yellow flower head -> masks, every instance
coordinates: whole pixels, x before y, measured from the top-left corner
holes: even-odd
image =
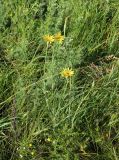
[[[29,147],[32,147],[32,144],[30,142]]]
[[[50,43],[54,42],[54,36],[49,35],[45,35],[44,37],[43,35],[43,40],[46,42]]]
[[[49,142],[51,142],[52,141],[50,137],[48,137],[47,140]]]
[[[60,74],[61,74],[61,76],[66,78],[71,77],[74,75],[74,71],[68,68],[67,69],[63,69]]]
[[[59,31],[56,35],[55,33],[54,40],[60,42],[58,43],[62,43],[63,39],[64,41],[64,35],[63,37]]]
[[[32,157],[35,153],[33,150],[31,153]]]

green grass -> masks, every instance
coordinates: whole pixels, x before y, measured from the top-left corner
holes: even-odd
[[[32,0],[1,0],[0,5],[0,160],[54,160],[119,160],[119,57],[119,4],[118,0]],[[48,34],[53,35],[60,32],[66,37],[62,44],[55,42],[47,46],[42,37]],[[74,75],[68,79],[61,77],[60,73],[63,69],[68,67],[74,70]]]

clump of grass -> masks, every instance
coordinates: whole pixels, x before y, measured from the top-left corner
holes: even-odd
[[[0,124],[0,157],[2,160],[11,159],[9,160],[22,159],[26,160],[33,159],[55,159],[69,160],[72,159],[77,160],[81,159],[86,160],[91,160],[96,159],[103,160],[117,160],[119,154],[118,143],[119,139],[118,134],[119,127],[118,91],[119,83],[118,36],[118,1],[113,1],[93,0],[92,2],[79,0],[79,1],[72,0],[66,1],[62,0],[38,1],[29,0],[16,2],[4,1],[0,2],[1,9],[0,14],[0,69]]]

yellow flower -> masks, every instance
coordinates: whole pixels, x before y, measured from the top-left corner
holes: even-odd
[[[33,150],[31,153],[32,157],[35,153]]]
[[[71,77],[74,75],[74,71],[68,68],[67,69],[63,69],[60,74],[61,74],[61,76],[66,78]]]
[[[32,144],[30,142],[29,147],[32,147]]]
[[[63,37],[59,31],[56,35],[55,33],[54,40],[60,42],[58,43],[62,43],[63,39],[64,41],[64,35]]]
[[[54,36],[49,35],[45,35],[44,37],[43,35],[43,40],[46,42],[50,43],[54,42]]]
[[[53,141],[51,139],[51,138],[48,137],[47,140],[49,142]]]

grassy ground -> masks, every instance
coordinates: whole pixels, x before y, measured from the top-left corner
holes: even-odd
[[[119,58],[119,0],[27,0],[1,0],[0,3],[0,89],[0,160],[54,160],[118,160],[119,156]],[[64,40],[62,44],[55,42],[48,44],[44,41],[42,37],[48,34],[53,35],[59,32],[64,36]],[[69,68],[73,70],[75,74],[70,78],[63,78],[59,73],[65,68]]]

